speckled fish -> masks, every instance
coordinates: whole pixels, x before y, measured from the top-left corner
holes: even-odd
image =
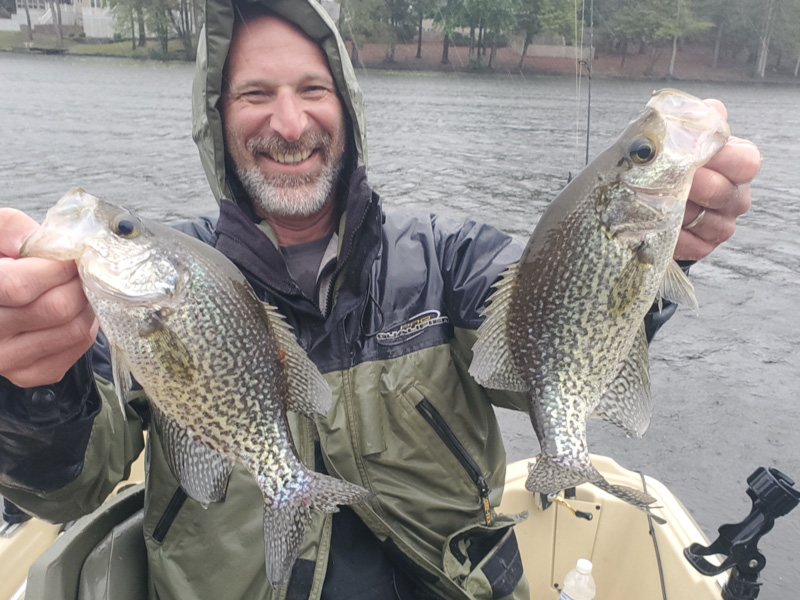
[[[309,506],[328,513],[338,511],[337,505],[363,501],[369,493],[359,486],[311,471],[300,462],[292,443],[285,412],[287,408],[310,417],[327,414],[332,397],[327,383],[297,343],[295,337],[274,308],[260,302],[238,268],[214,248],[170,228],[138,218],[127,211],[75,189],[48,211],[45,221],[24,243],[20,254],[60,260],[76,259],[83,288],[111,345],[115,385],[122,402],[131,388],[131,374],[147,393],[170,469],[188,495],[204,505],[224,499],[229,473],[237,460],[252,474],[264,496],[264,528],[267,575],[273,586],[283,582],[295,559],[310,516]]]
[[[691,283],[672,259],[693,174],[724,146],[730,127],[716,111],[697,98],[673,89],[655,92],[642,112],[629,124],[618,139],[569,183],[542,215],[518,263],[509,268],[489,300],[469,371],[478,382],[488,387],[529,392],[530,414],[542,453],[529,475],[525,488],[548,495],[588,481],[641,507],[654,499],[636,490],[608,485],[590,461],[586,439],[586,419],[595,413],[640,438],[646,429],[652,412],[644,318],[653,303],[663,298],[697,308]]]

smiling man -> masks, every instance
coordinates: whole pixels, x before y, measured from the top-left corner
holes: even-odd
[[[261,16],[237,23],[225,69],[225,88],[222,104],[226,147],[236,167],[236,172],[258,214],[267,220],[276,232],[279,242],[284,242],[282,216],[294,219],[311,218],[307,224],[318,222],[330,230],[333,222],[335,185],[342,169],[345,146],[344,114],[327,61],[320,48],[292,25],[276,17]],[[299,229],[308,233],[309,227],[305,225]]]
[[[180,228],[219,249],[242,270],[261,299],[277,307],[330,385],[334,397],[329,414],[315,421],[289,413],[293,439],[304,464],[368,488],[373,497],[332,516],[314,513],[290,577],[277,591],[266,580],[261,492],[241,465],[232,470],[224,500],[205,507],[187,497],[168,467],[157,428],[149,428],[147,494],[144,519],[151,599],[346,599],[439,598],[473,600],[529,597],[513,527],[517,518],[496,513],[505,483],[505,452],[493,406],[528,410],[526,397],[482,388],[466,372],[484,301],[501,272],[519,257],[521,248],[500,230],[472,221],[456,223],[433,216],[386,213],[367,181],[365,127],[361,95],[345,46],[329,17],[314,0],[260,0],[233,5],[230,0],[207,0],[207,22],[200,44],[193,99],[194,134],[211,188],[221,207],[217,221],[200,218]],[[73,519],[98,507],[143,449],[142,429],[150,424],[147,398],[134,394],[123,416],[114,395],[108,350],[82,292],[74,265],[18,256],[18,247],[37,224],[19,211],[0,208],[0,492],[33,513],[58,522]],[[732,235],[736,218],[750,207],[749,180],[759,171],[759,152],[751,143],[734,139],[696,176],[675,257],[697,260]],[[651,336],[675,306],[645,320]]]

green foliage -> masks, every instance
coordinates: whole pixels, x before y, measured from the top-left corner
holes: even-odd
[[[388,43],[391,36],[391,29],[385,4],[383,0],[342,0],[339,25],[341,33],[346,40],[353,41],[359,46],[365,43]]]
[[[578,16],[575,12],[575,4],[570,0],[539,0],[540,5],[539,12],[539,21],[541,25],[541,31],[562,35],[568,43],[574,43],[575,39],[576,25],[576,20]]]

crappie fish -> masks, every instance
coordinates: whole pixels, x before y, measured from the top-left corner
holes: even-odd
[[[541,447],[541,455],[528,476],[526,489],[550,495],[588,481],[642,508],[654,499],[636,490],[608,485],[590,461],[586,439],[586,418],[597,414],[640,438],[649,424],[652,411],[644,317],[654,302],[663,298],[697,308],[691,283],[672,258],[693,174],[725,145],[730,127],[715,110],[693,96],[672,89],[655,92],[642,112],[625,128],[618,140],[581,171],[564,189],[541,216],[518,263],[509,268],[488,301],[469,372],[485,387],[523,391],[529,394],[531,420]]]
[[[338,511],[337,504],[351,504],[368,498],[368,491],[356,485],[311,471],[300,462],[292,442],[286,416],[287,407],[312,419],[328,412],[331,400],[330,388],[274,308],[260,302],[238,268],[214,248],[170,228],[138,218],[122,208],[104,202],[80,190],[72,190],[48,211],[45,221],[24,243],[20,254],[60,260],[76,259],[83,287],[111,347],[115,385],[121,402],[131,389],[131,374],[147,393],[169,467],[188,495],[204,505],[224,499],[229,474],[237,460],[252,474],[264,496],[264,530],[267,577],[275,587],[283,582],[295,559],[310,516],[309,507],[326,512]]]

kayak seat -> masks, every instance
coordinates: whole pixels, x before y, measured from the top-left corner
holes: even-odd
[[[144,493],[144,484],[138,484],[121,492],[88,515],[80,519],[62,534],[54,543],[30,568],[27,583],[26,600],[147,600],[147,558],[142,526]]]

